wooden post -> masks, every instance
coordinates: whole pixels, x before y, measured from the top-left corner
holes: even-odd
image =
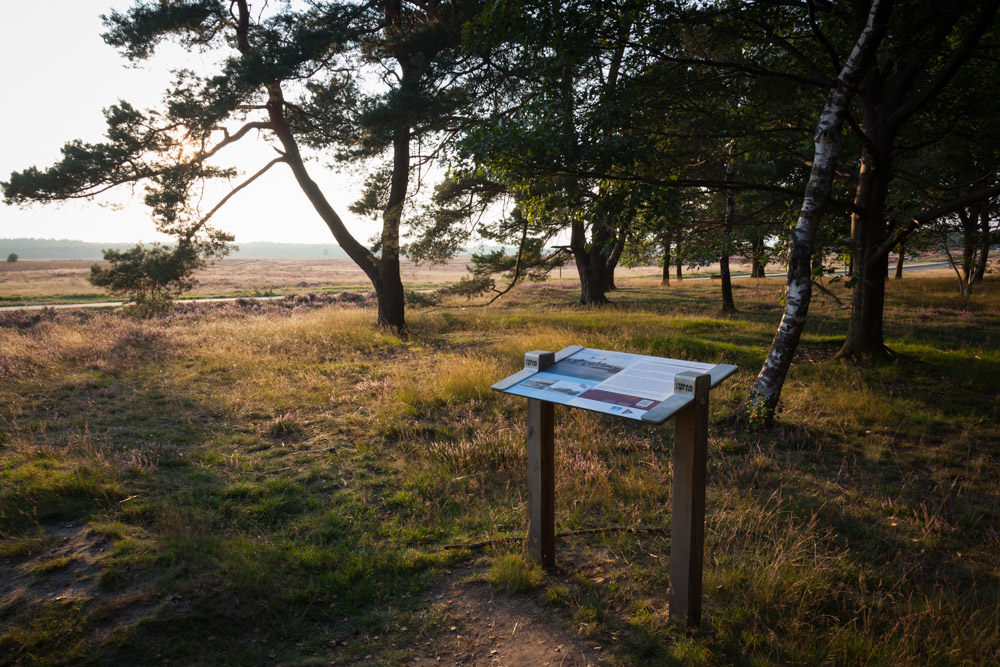
[[[693,395],[694,401],[676,414],[673,454],[673,467],[671,543],[669,621],[683,623],[696,628],[700,623],[701,615],[707,452],[708,410],[711,379],[709,374],[681,373],[675,377],[675,394]]]
[[[530,557],[547,567],[555,566],[554,486],[554,404],[529,398],[527,402],[527,442],[529,509],[528,552]]]

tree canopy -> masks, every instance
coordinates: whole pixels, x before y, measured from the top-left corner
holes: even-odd
[[[509,285],[573,259],[580,277],[582,304],[606,304],[617,264],[656,256],[659,261],[720,261],[723,312],[738,309],[728,282],[728,258],[735,253],[752,255],[756,269],[780,250],[787,255],[790,322],[801,332],[812,282],[830,253],[852,258],[852,320],[840,355],[861,359],[885,353],[881,324],[888,253],[920,229],[961,220],[968,229],[990,227],[1000,182],[990,95],[998,87],[996,1],[959,0],[944,7],[926,0],[700,2],[655,0],[565,3],[470,0],[277,3],[253,9],[246,0],[143,1],[105,16],[105,40],[131,62],[152,58],[167,40],[211,57],[213,73],[178,71],[159,108],[142,110],[120,100],[106,109],[107,134],[102,142],[69,141],[55,165],[15,172],[2,184],[5,201],[19,206],[95,196],[113,187],[139,185],[158,228],[188,243],[214,245],[226,237],[210,224],[217,209],[279,164],[289,169],[319,218],[371,282],[378,298],[378,324],[406,332],[400,256],[436,262],[460,252],[476,237],[516,248],[515,253],[489,252],[475,258],[475,276],[462,289],[508,293],[495,280],[502,273]],[[336,211],[313,175],[318,167],[348,163],[362,166],[369,176],[349,211]],[[243,174],[225,161],[228,146],[245,141],[264,141],[276,150],[275,158]],[[381,229],[369,244],[352,236],[341,216],[346,213],[374,218]],[[203,183],[219,179],[237,183],[205,209],[198,204]],[[754,390],[773,408],[784,371]],[[446,173],[431,194],[423,179],[429,169]],[[797,333],[783,339],[794,350]]]

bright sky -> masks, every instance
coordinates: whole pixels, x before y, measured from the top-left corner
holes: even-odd
[[[61,146],[69,140],[100,141],[105,128],[102,109],[122,98],[143,109],[157,104],[173,69],[184,67],[199,71],[208,63],[171,45],[161,50],[154,59],[135,70],[100,38],[103,28],[100,17],[114,8],[125,11],[132,3],[124,0],[35,0],[31,2],[4,2],[4,18],[0,25],[0,62],[4,62],[4,102],[0,107],[0,180],[6,180],[10,173],[34,165],[44,169],[59,158]],[[100,242],[160,241],[137,190],[134,202],[126,188],[112,199],[121,206],[117,210],[91,202],[78,202],[21,209],[0,204],[0,238],[66,238]],[[332,235],[299,190],[287,168],[278,164],[264,177],[235,196],[212,220],[215,226],[235,234],[238,242],[259,241],[333,243]],[[365,244],[378,228],[371,220],[361,220],[346,210],[347,204],[357,199],[359,179],[333,174],[316,162],[310,164],[311,173],[356,237]],[[232,154],[231,164],[246,174],[253,174],[276,154],[262,142],[254,142],[256,147]],[[202,208],[207,211],[215,204],[208,196]]]

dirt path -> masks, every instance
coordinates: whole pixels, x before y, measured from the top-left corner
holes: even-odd
[[[44,530],[45,538],[26,558],[14,560],[0,559],[0,628],[4,619],[20,613],[26,616],[45,605],[56,605],[68,608],[79,608],[85,605],[99,609],[102,621],[92,628],[94,640],[99,642],[117,629],[124,628],[153,613],[158,600],[151,598],[151,577],[135,579],[110,591],[100,586],[100,560],[105,556],[110,544],[108,539],[93,532],[87,524],[79,521],[65,521],[47,525]]]
[[[421,638],[409,647],[399,647],[395,655],[406,665],[483,665],[513,667],[586,667],[600,664],[605,651],[598,641],[580,638],[558,610],[539,605],[536,594],[500,595],[475,577],[475,565],[458,565],[425,595],[419,617],[428,621]],[[165,601],[156,599],[149,578],[134,581],[112,592],[100,587],[101,561],[106,555],[111,542],[77,520],[46,525],[45,537],[29,555],[14,562],[0,558],[0,627],[4,618],[54,604],[79,609],[97,609],[102,621],[90,629],[88,640],[100,645],[116,630],[125,631],[141,619],[154,616]],[[341,654],[336,639],[325,658],[335,665],[357,664],[357,652]],[[372,646],[371,664],[380,664],[378,647]],[[369,637],[362,640],[377,645],[388,638]]]
[[[443,631],[436,639],[416,648],[407,665],[474,665],[580,667],[600,664],[604,649],[599,642],[583,639],[573,633],[566,620],[557,611],[541,606],[529,595],[496,595],[486,583],[468,580],[473,572],[472,565],[457,569],[425,598],[428,614],[442,619]]]

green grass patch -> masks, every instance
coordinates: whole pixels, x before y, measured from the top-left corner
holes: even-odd
[[[68,557],[63,556],[61,557],[55,557],[43,560],[34,564],[28,568],[28,572],[36,576],[43,576],[66,568],[72,563],[72,559]]]
[[[539,587],[543,582],[544,576],[540,566],[536,563],[527,559],[523,555],[513,554],[504,554],[494,558],[486,576],[487,580],[494,589],[508,594],[525,593]]]
[[[55,542],[54,536],[48,534],[40,527],[35,533],[15,537],[11,537],[0,540],[0,558],[15,561],[21,560],[45,551]]]

